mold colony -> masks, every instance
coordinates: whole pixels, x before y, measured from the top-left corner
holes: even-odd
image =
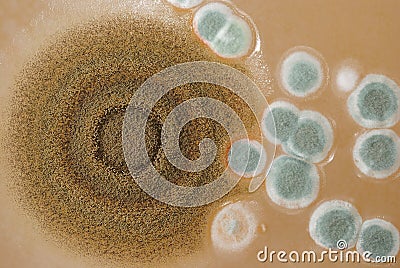
[[[266,165],[267,157],[266,151],[262,145],[256,141],[243,139],[233,143],[229,151],[228,160],[230,168],[237,174],[244,177],[254,177],[260,174],[264,169]]]
[[[371,253],[368,257],[373,260],[378,261],[377,258],[383,258],[397,255],[399,251],[399,238],[400,240],[399,232],[395,226],[391,223],[381,219],[376,218],[365,221],[362,225],[359,237],[357,244],[357,249],[362,255],[365,251]]]
[[[289,138],[287,142],[283,147],[286,152],[313,163],[318,163],[325,159],[331,149],[333,142],[333,130],[329,121],[321,114],[315,111],[302,111],[300,114],[297,126],[295,130]]]
[[[318,194],[320,181],[318,172],[315,166],[296,158],[284,155],[275,159],[267,179],[266,188],[268,195],[275,204],[291,209],[296,209],[303,208],[311,204],[316,198]]]
[[[241,57],[249,53],[254,42],[253,39],[253,32],[248,22],[243,18],[236,14],[233,8],[219,2],[215,3],[209,3],[199,8],[195,13],[193,20],[193,28],[198,37],[214,51],[218,56],[229,58],[234,58]]]
[[[207,219],[225,199],[210,205],[194,208],[172,207],[151,198],[138,187],[126,167],[122,150],[121,137],[123,119],[125,110],[136,89],[149,77],[170,66],[193,61],[208,61],[228,64],[251,76],[243,61],[229,62],[219,57],[202,44],[194,34],[188,18],[183,18],[173,12],[171,7],[154,3],[144,8],[155,7],[152,15],[147,17],[148,12],[140,12],[141,5],[137,5],[137,14],[128,13],[123,16],[107,15],[69,28],[53,37],[21,71],[16,81],[10,133],[14,161],[16,192],[26,211],[38,221],[43,230],[62,245],[83,256],[88,255],[103,258],[108,261],[153,266],[162,263],[176,261],[180,257],[193,255],[203,250],[207,229]],[[171,182],[183,186],[193,187],[209,183],[224,172],[226,152],[230,146],[226,131],[220,125],[206,118],[199,118],[188,123],[181,132],[180,145],[184,155],[190,159],[197,159],[199,152],[196,145],[204,138],[211,138],[217,146],[216,160],[204,171],[193,173],[179,170],[169,163],[161,149],[160,138],[163,122],[172,109],[188,99],[205,96],[223,101],[236,112],[248,128],[257,124],[248,106],[229,90],[212,84],[192,83],[175,88],[160,100],[151,112],[146,128],[146,149],[153,166]],[[229,196],[234,197],[243,186],[238,185]]]
[[[318,169],[313,163],[317,163],[323,161],[327,156],[333,144],[333,130],[331,124],[324,116],[317,112],[313,111],[301,111],[294,105],[285,101],[275,101],[264,113],[262,124],[263,133],[266,137],[270,141],[281,145],[284,152],[291,156],[282,155],[275,159],[270,172],[267,177],[266,189],[268,195],[273,202],[281,206],[291,209],[297,209],[307,207],[317,198],[320,186],[320,179]],[[275,133],[270,132],[276,129]]]
[[[298,108],[292,104],[288,102],[284,101],[276,101],[271,104],[269,109],[264,112],[262,124],[262,129],[265,136],[269,141],[279,145],[286,142],[290,137],[294,133],[297,126],[300,112]]]
[[[279,71],[279,80],[284,90],[291,95],[302,98],[307,97],[315,93],[322,88],[327,78],[327,68],[325,62],[318,52],[311,48],[307,47],[297,47],[288,51],[282,61]]]
[[[16,193],[27,212],[36,219],[50,237],[80,255],[99,257],[107,261],[153,267],[163,263],[172,263],[180,258],[197,254],[205,247],[208,219],[223,203],[235,196],[244,188],[240,184],[225,198],[208,206],[185,208],[169,206],[150,197],[138,187],[126,166],[121,143],[121,135],[124,113],[135,90],[151,76],[168,67],[186,62],[201,61],[220,62],[231,66],[251,77],[252,73],[241,59],[232,62],[223,58],[241,57],[250,53],[254,42],[247,20],[239,16],[233,8],[219,4],[232,13],[225,14],[228,22],[218,32],[211,49],[205,46],[193,32],[189,17],[179,15],[170,7],[153,3],[145,7],[154,10],[141,13],[139,4],[135,14],[127,13],[122,16],[106,15],[74,26],[52,37],[21,71],[15,83],[15,95],[12,111],[12,125],[10,130],[14,161]],[[160,137],[163,124],[172,109],[187,100],[199,97],[207,97],[219,100],[233,109],[239,115],[247,129],[258,125],[248,105],[228,89],[213,84],[201,83],[192,83],[177,87],[161,98],[151,112],[146,125],[146,148],[152,165],[171,182],[180,186],[194,187],[210,183],[226,169],[226,152],[230,147],[228,135],[221,125],[207,118],[198,118],[185,125],[180,134],[179,144],[183,155],[192,160],[199,156],[198,142],[206,138],[213,139],[217,148],[216,160],[206,169],[196,173],[179,170],[168,161],[161,148]],[[260,144],[252,141],[242,148],[232,147],[231,163],[235,168],[236,154],[249,149],[249,160],[255,160],[241,170],[251,175],[259,173],[259,166],[265,166],[266,153]],[[254,225],[253,217],[244,222],[239,218],[234,221],[227,233],[242,235],[235,226]],[[171,1],[176,6],[188,11],[201,1]],[[208,19],[202,26],[206,31],[213,23]],[[144,111],[136,110],[138,117]]]
[[[383,75],[369,74],[360,83],[355,90],[349,97],[347,103],[348,109],[350,114],[357,123],[358,124],[366,128],[386,128],[391,127],[398,123],[400,116],[400,89],[394,81]]]
[[[339,70],[336,77],[336,85],[340,91],[347,92],[348,92],[354,89],[359,79],[360,74],[358,72],[355,67],[349,66],[342,66]]]
[[[317,244],[325,248],[338,248],[337,245],[340,240],[344,240],[347,244],[348,248],[352,248],[356,244],[357,238],[361,225],[362,221],[361,217],[356,209],[352,204],[341,200],[332,200],[323,203],[314,211],[310,219],[309,226],[309,231],[310,235],[315,242]]]
[[[214,247],[221,250],[231,252],[239,252],[247,248],[252,243],[255,238],[258,225],[258,220],[252,208],[251,204],[240,202],[229,204],[222,208],[214,218],[211,228],[211,237]]]
[[[394,174],[400,168],[400,139],[394,131],[387,129],[379,129],[366,132],[357,139],[353,152],[353,158],[356,165],[359,169],[362,172],[366,175],[378,179],[384,179]]]

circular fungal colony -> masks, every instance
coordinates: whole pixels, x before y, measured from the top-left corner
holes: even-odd
[[[336,76],[336,85],[339,90],[344,92],[348,92],[354,89],[359,79],[360,75],[356,69],[351,66],[344,66],[339,69],[339,70]]]
[[[364,254],[365,252],[369,252],[369,256],[365,256],[372,260],[376,260],[378,258],[393,256],[396,256],[399,252],[399,232],[397,228],[391,223],[387,221],[380,219],[376,218],[365,221],[362,225],[358,241],[357,242],[357,250],[360,254]]]
[[[280,156],[274,160],[274,161],[267,179],[266,188],[268,195],[273,202],[283,207],[291,209],[296,209],[303,208],[311,204],[315,200],[318,195],[319,189],[319,175],[317,169],[314,165],[293,157],[287,156]]]
[[[315,111],[301,111],[296,128],[282,148],[288,153],[297,156],[307,161],[314,163],[320,162],[326,158],[333,145],[333,129],[328,119],[321,114]]]
[[[238,203],[229,204],[222,208],[217,214],[212,222],[211,231],[211,236],[212,242],[215,248],[227,251],[239,252],[249,246],[253,241],[256,236],[256,232],[258,224],[257,218],[249,204],[241,202],[236,202]]]
[[[239,16],[233,8],[221,3],[209,3],[199,8],[195,13],[193,20],[193,27],[196,35],[218,55],[227,58],[236,58],[248,55],[254,42],[253,37],[253,32],[248,22],[243,18]]]
[[[315,93],[322,88],[327,77],[325,64],[323,58],[313,49],[306,47],[299,47],[290,50],[282,61],[279,73],[279,77],[282,87],[291,95],[298,97],[306,97]]]
[[[348,248],[354,247],[357,241],[358,234],[362,223],[362,219],[357,210],[352,204],[341,200],[333,200],[322,203],[313,213],[309,222],[309,232],[311,237],[315,242],[315,243],[324,248],[336,248],[339,241],[346,241]]]
[[[264,169],[266,165],[267,158],[267,154],[263,146],[258,142],[253,140],[243,139],[233,143],[229,151],[228,158],[228,162],[231,169],[237,174],[244,177],[254,177],[260,174]]]
[[[169,206],[150,197],[135,182],[126,165],[121,140],[125,110],[136,90],[150,77],[168,67],[187,62],[202,61],[217,62],[234,67],[252,78],[252,73],[243,61],[237,60],[233,63],[214,53],[201,43],[193,32],[189,16],[183,17],[174,11],[172,6],[149,1],[148,5],[138,5],[136,13],[129,12],[123,16],[107,15],[78,24],[54,36],[21,71],[15,83],[15,99],[12,109],[10,136],[15,174],[14,178],[16,193],[30,215],[39,220],[40,225],[49,235],[66,247],[81,255],[100,257],[107,260],[134,264],[141,267],[154,267],[180,256],[191,256],[201,251],[207,233],[208,219],[219,206],[237,195],[245,186],[240,184],[221,200],[205,206],[189,208]],[[197,118],[186,124],[181,131],[179,143],[184,156],[194,161],[200,154],[198,144],[205,139],[213,140],[217,149],[214,163],[199,172],[188,172],[177,168],[169,162],[161,147],[161,136],[163,123],[174,108],[187,100],[206,96],[220,101],[231,107],[242,120],[246,128],[258,127],[258,122],[246,102],[224,87],[206,83],[192,83],[176,87],[160,99],[152,109],[145,130],[147,152],[152,165],[171,183],[184,187],[197,187],[214,181],[226,168],[226,153],[230,146],[230,137],[222,126],[208,118]],[[245,166],[245,172],[258,173],[258,167],[253,160],[259,156],[260,167],[266,154],[252,141],[249,145],[249,166]],[[137,108],[138,117],[144,112]],[[146,6],[146,11],[141,12],[140,8]],[[237,23],[236,19],[230,25]]]
[[[263,133],[266,138],[271,142],[277,144],[281,144],[287,141],[291,135],[295,132],[297,125],[299,117],[300,112],[298,108],[294,105],[288,102],[284,101],[276,101],[271,104],[269,108],[264,112],[263,119],[261,124]]]
[[[400,118],[400,89],[394,81],[383,75],[371,74],[365,77],[349,97],[347,103],[348,111],[356,123],[366,128],[388,128],[397,124]]]
[[[387,129],[379,129],[377,130],[373,130],[363,134],[357,140],[353,152],[353,158],[356,165],[361,172],[366,175],[378,179],[384,179],[396,173],[400,166],[400,139],[394,131]]]

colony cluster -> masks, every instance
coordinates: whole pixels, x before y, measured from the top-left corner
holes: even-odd
[[[316,166],[329,161],[334,142],[333,122],[317,111],[311,110],[301,110],[288,101],[276,100],[265,110],[261,124],[261,130],[268,141],[282,147],[284,153],[274,160],[267,176],[266,191],[272,202],[287,209],[299,209],[307,207],[317,198],[320,187],[320,169]],[[350,115],[363,130],[356,140],[353,149],[353,159],[356,167],[365,176],[377,179],[388,178],[397,172],[400,166],[400,138],[391,128],[400,121],[400,89],[394,81],[383,75],[370,74],[360,81],[358,72],[350,66],[346,66],[337,73],[336,82],[337,88],[344,92],[351,92],[347,100],[347,108]],[[378,218],[363,221],[355,206],[343,200],[330,200],[319,205],[312,215],[309,224],[309,234],[317,244],[326,248],[337,248],[337,242],[343,240],[347,242],[349,248],[356,246],[359,252],[368,251],[372,253],[371,258],[396,255],[399,250],[399,232],[393,224]],[[238,58],[249,54],[256,41],[253,30],[254,25],[235,8],[223,2],[211,2],[200,6],[203,0],[167,0],[179,9],[193,9],[193,31],[216,54],[225,58]],[[328,81],[328,68],[321,55],[313,49],[306,47],[295,47],[287,52],[279,66],[279,85],[289,95],[296,98],[317,97]],[[211,235],[215,246],[220,249],[232,251],[242,250],[251,243],[256,234],[257,220],[252,205],[242,202],[226,205],[216,216],[211,227]],[[228,156],[229,167],[238,175],[249,178],[259,176],[266,168],[267,156],[262,144],[255,140],[243,139],[232,143]]]

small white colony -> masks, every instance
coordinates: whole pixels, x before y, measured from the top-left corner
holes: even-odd
[[[350,66],[342,66],[337,73],[336,79],[336,83],[337,87],[340,91],[347,92],[348,92],[354,89],[360,77],[360,75],[356,69]]]
[[[258,221],[252,207],[249,203],[241,202],[236,202],[228,205],[222,208],[217,214],[212,223],[211,230],[211,238],[214,248],[215,248],[224,252],[239,252],[247,248],[255,239],[258,225]]]

